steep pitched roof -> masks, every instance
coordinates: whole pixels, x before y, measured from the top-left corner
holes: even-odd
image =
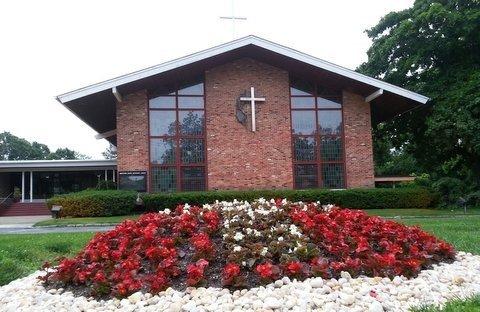
[[[419,103],[424,104],[430,99],[425,96],[368,76],[295,50],[267,40],[251,35],[224,44],[157,65],[121,76],[56,96],[57,100],[63,104],[87,96],[156,75],[209,58],[240,48],[251,45],[259,47],[316,67],[357,81],[392,93]]]

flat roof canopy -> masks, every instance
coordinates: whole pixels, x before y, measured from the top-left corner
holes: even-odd
[[[117,161],[115,160],[20,160],[18,161],[0,161],[0,172],[10,172],[33,171],[72,171],[95,170],[111,170],[116,169]]]
[[[61,103],[100,134],[114,130],[116,126],[116,95],[125,95],[143,89],[153,91],[161,85],[167,85],[179,80],[188,80],[195,76],[203,74],[206,70],[232,61],[239,58],[248,57],[287,70],[290,74],[304,78],[338,90],[349,90],[367,98],[372,95],[370,102],[372,106],[372,117],[374,123],[385,121],[399,114],[426,103],[429,99],[422,95],[367,76],[275,43],[253,36],[249,36],[171,61],[73,91],[57,96],[57,100]],[[112,143],[116,144],[116,135],[106,138]]]

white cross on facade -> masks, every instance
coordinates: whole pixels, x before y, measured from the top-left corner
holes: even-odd
[[[255,102],[264,102],[266,98],[262,97],[256,98],[255,96],[255,92],[254,87],[251,87],[250,96],[251,97],[241,97],[240,100],[243,101],[249,101],[251,104],[251,116],[252,122],[251,120],[252,128],[252,132],[254,132],[256,131],[255,112]]]

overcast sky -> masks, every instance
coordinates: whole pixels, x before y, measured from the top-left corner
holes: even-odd
[[[101,153],[108,145],[105,140],[94,139],[95,132],[55,100],[56,95],[153,65],[232,40],[233,36],[231,22],[219,19],[220,16],[230,16],[232,9],[231,0],[158,0],[154,1],[52,0],[13,0],[0,2],[0,132],[9,131],[17,136],[47,144],[51,148],[68,147],[95,158],[101,158]],[[387,12],[400,10],[412,6],[413,0],[293,0],[235,0],[235,15],[249,18],[237,23],[235,38],[253,34],[354,70],[365,58],[370,42],[363,30],[374,26]]]

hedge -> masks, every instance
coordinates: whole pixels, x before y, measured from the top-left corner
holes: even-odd
[[[417,187],[415,188],[383,189],[359,189],[337,190],[338,191],[320,189],[306,190],[259,190],[237,191],[214,191],[142,194],[142,198],[144,202],[146,211],[156,211],[168,208],[173,209],[179,204],[187,203],[192,204],[202,204],[211,203],[217,200],[233,201],[233,199],[250,201],[261,197],[268,198],[286,198],[293,201],[319,201],[324,204],[333,203],[344,208],[367,209],[402,208],[424,208],[431,207],[436,203],[438,195],[426,188]],[[136,213],[135,207],[135,201],[137,196],[135,192],[114,190],[102,191],[89,190],[55,197],[47,201],[50,207],[55,204],[63,207],[61,216],[79,217],[90,216],[109,216]]]
[[[59,205],[63,207],[60,213],[60,217],[86,217],[109,216],[131,214],[134,210],[137,194],[132,191],[106,190],[88,190],[80,192],[57,196],[53,197],[47,201],[47,204],[50,209],[54,205]]]

